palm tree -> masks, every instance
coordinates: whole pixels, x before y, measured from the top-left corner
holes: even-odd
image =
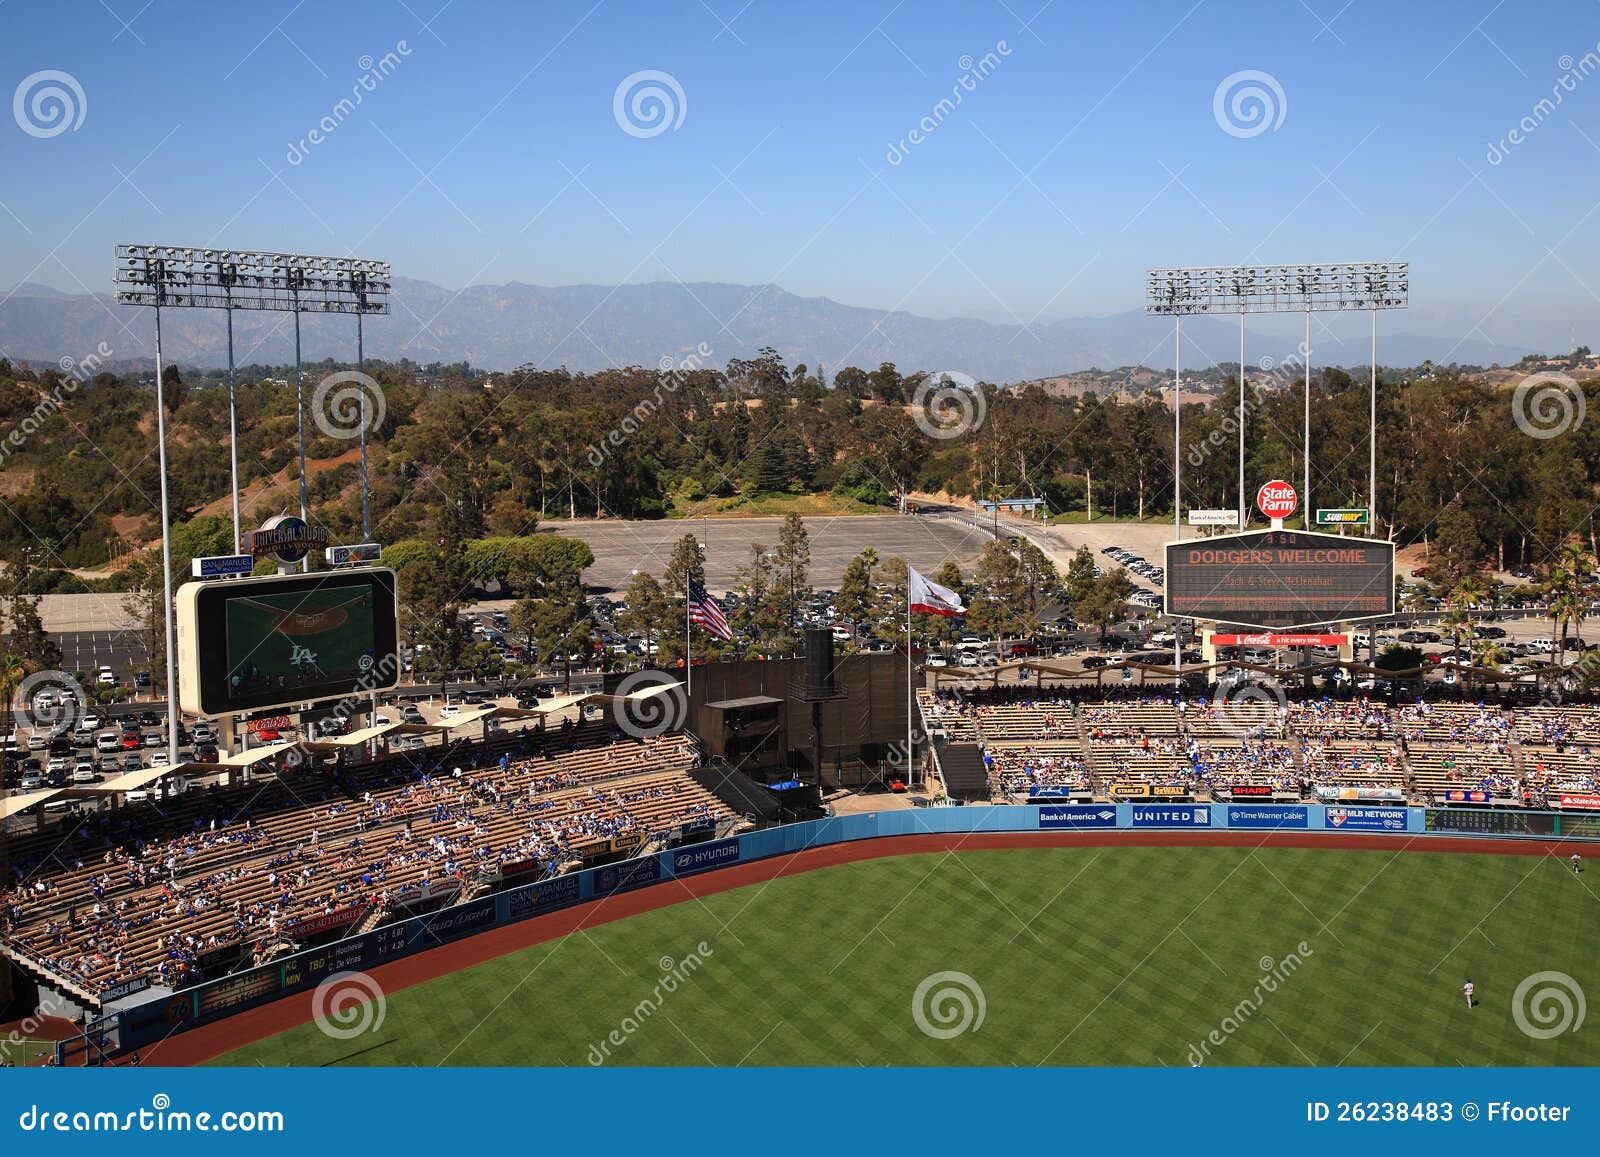
[[[1459,629],[1464,626],[1469,639],[1473,634],[1472,608],[1486,597],[1486,587],[1481,577],[1470,573],[1457,583],[1452,594],[1453,607],[1445,621],[1453,626],[1453,642],[1456,649],[1460,649]]]
[[[13,730],[14,712],[14,696],[28,673],[26,665],[21,657],[11,652],[0,652],[0,694],[4,698],[3,713],[3,736],[10,736]]]
[[[1575,624],[1581,624],[1586,612],[1585,600],[1573,584],[1567,581],[1549,603],[1552,620],[1560,624],[1558,667],[1564,668],[1566,664],[1566,644],[1569,628]]]

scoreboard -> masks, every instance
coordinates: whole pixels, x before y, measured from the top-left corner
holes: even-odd
[[[1394,612],[1394,546],[1384,541],[1302,531],[1266,530],[1169,543],[1166,548],[1165,609],[1168,615],[1269,629],[1288,629],[1386,616]]]
[[[394,572],[383,567],[187,583],[177,593],[179,700],[184,711],[207,716],[282,707],[391,690],[399,679],[396,581]]]

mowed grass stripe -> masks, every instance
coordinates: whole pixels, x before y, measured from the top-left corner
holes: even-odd
[[[921,855],[839,866],[720,894],[594,928],[392,994],[379,1032],[336,1041],[309,1024],[221,1057],[224,1064],[729,1065],[880,1065],[1189,1064],[1198,1055],[1207,1064],[1591,1064],[1581,1031],[1538,1041],[1518,1029],[1511,994],[1525,977],[1545,970],[1566,973],[1589,992],[1600,993],[1600,930],[1595,897],[1558,861],[1518,857],[1238,848],[997,849]],[[913,1013],[913,994],[925,977],[963,973],[983,1008],[983,1024],[945,1040],[924,1032]],[[658,991],[667,961],[679,966],[693,955],[700,965],[669,992]],[[1469,1013],[1458,987],[1471,974],[1481,1003]]]

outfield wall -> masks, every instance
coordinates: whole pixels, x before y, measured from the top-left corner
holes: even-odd
[[[509,924],[580,904],[741,863],[781,856],[827,845],[875,838],[933,834],[1038,831],[1316,831],[1483,837],[1600,840],[1600,817],[1510,810],[1440,809],[1364,803],[1339,804],[1120,803],[1110,804],[1017,805],[916,809],[865,813],[787,825],[692,845],[514,888],[328,944],[174,994],[131,1004],[108,1014],[96,1028],[124,1051],[314,986],[333,974],[367,968]]]

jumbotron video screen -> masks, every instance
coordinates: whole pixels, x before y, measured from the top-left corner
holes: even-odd
[[[180,661],[184,708],[210,714],[292,704],[388,689],[398,680],[394,572],[374,568],[349,571],[194,584],[180,591]]]
[[[373,593],[364,585],[358,588],[336,588],[306,593],[275,594],[229,599],[225,612],[225,635],[231,695],[244,697],[263,690],[296,696],[304,686],[340,679],[353,679],[371,670],[374,664]]]
[[[1300,531],[1266,530],[1171,543],[1166,546],[1166,612],[1170,615],[1269,629],[1285,629],[1392,615],[1394,606],[1394,546],[1382,541]]]

